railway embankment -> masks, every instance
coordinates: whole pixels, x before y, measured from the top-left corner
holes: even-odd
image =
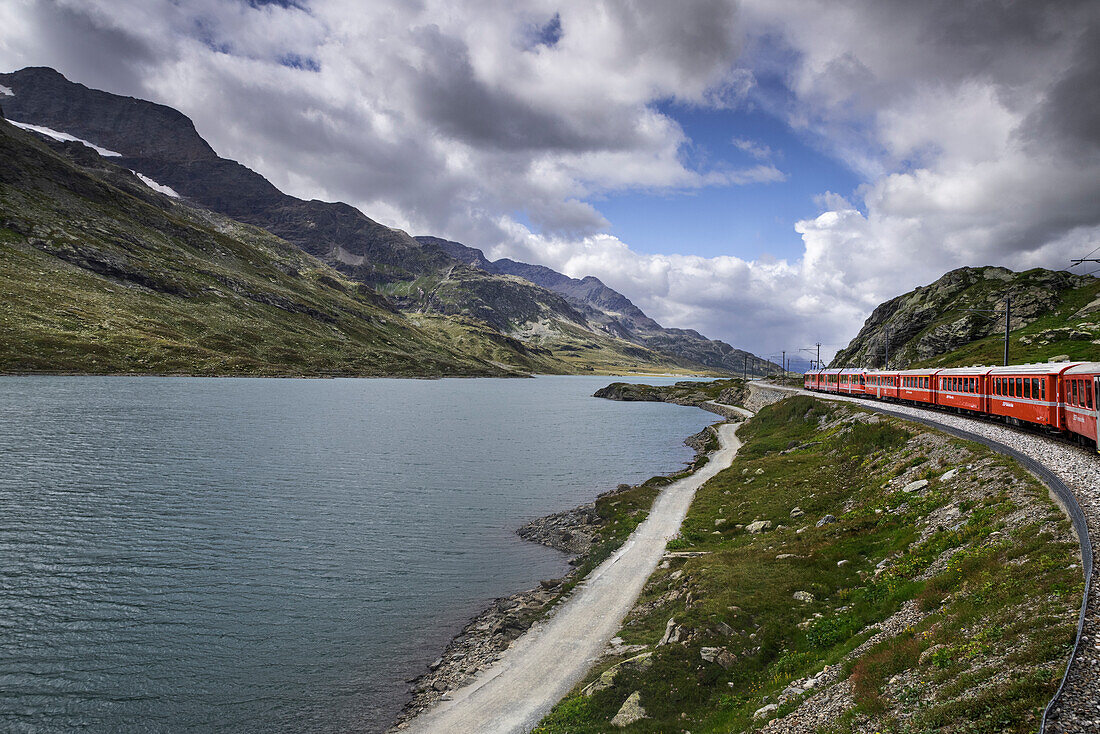
[[[744,444],[733,464],[699,490],[682,527],[618,633],[597,664],[536,730],[541,734],[622,731],[698,732],[763,730],[768,732],[979,731],[1035,731],[1061,680],[1074,641],[1082,587],[1078,541],[1069,522],[1042,485],[1016,462],[976,443],[962,441],[927,427],[843,404],[800,396],[766,407],[738,433]],[[1089,719],[1079,718],[1076,731],[1090,731]]]
[[[986,420],[905,405],[871,402],[843,396],[828,396],[832,400],[853,402],[873,409],[880,407],[903,416],[932,421],[947,428],[964,431],[1018,452],[1039,464],[1065,484],[1072,493],[1083,514],[1092,546],[1100,549],[1100,457],[1084,449],[1057,439],[1015,429]],[[1100,567],[1094,562],[1088,598],[1084,602],[1083,622],[1078,649],[1066,674],[1064,687],[1048,713],[1046,731],[1051,734],[1066,732],[1100,732]],[[769,391],[789,395],[806,391],[768,386]]]

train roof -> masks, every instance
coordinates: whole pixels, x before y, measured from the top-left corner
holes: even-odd
[[[1084,364],[1079,362],[1058,362],[1054,363],[1041,363],[1018,365],[1013,365],[994,367],[989,374],[998,375],[1030,375],[1051,374],[1056,375],[1064,373],[1068,370]]]
[[[1077,364],[1064,372],[1064,374],[1100,374],[1100,362],[1088,362]]]
[[[926,368],[922,369],[912,369],[895,371],[894,374],[899,375],[932,375],[942,371],[942,368]]]
[[[844,371],[842,368],[829,368],[820,370],[820,374],[838,374]]]
[[[995,368],[991,366],[974,366],[970,367],[947,368],[939,371],[940,376],[948,375],[949,376],[961,375],[966,376],[985,375],[990,373]]]
[[[868,371],[864,368],[844,368],[839,371],[842,373],[857,374],[861,373],[865,373]]]

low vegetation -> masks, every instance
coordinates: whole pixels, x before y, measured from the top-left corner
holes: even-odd
[[[670,385],[653,385],[615,382],[597,391],[594,397],[623,401],[667,402],[676,404],[698,406],[710,401],[714,401],[731,405],[740,405],[747,395],[744,380],[737,378],[708,381],[683,381]]]
[[[1055,357],[1077,361],[1100,361],[1100,282],[1094,279],[1090,284],[1063,293],[1061,302],[1055,309],[1022,327],[1011,331],[1009,337],[1009,358],[1011,364],[1046,362]],[[950,367],[980,364],[993,365],[1003,364],[1004,346],[1003,332],[979,339],[964,346],[941,355],[914,363],[912,367]]]
[[[580,685],[545,718],[537,733],[773,731],[767,722],[780,717],[789,730],[830,732],[1034,732],[1040,712],[1055,690],[1071,647],[1082,586],[1075,535],[1042,486],[1010,461],[976,445],[850,407],[797,396],[764,409],[738,433],[745,442],[734,465],[701,488],[681,531],[620,631],[620,639]]]

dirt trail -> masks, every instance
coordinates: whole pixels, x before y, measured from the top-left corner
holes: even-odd
[[[737,425],[725,424],[718,428],[720,446],[705,466],[693,474],[670,485],[658,496],[648,517],[615,554],[594,570],[551,617],[535,625],[506,651],[503,658],[431,710],[412,720],[404,731],[416,733],[463,734],[507,734],[530,731],[584,675],[614,635],[664,553],[667,541],[677,533],[698,487],[730,465],[741,444],[735,434]]]

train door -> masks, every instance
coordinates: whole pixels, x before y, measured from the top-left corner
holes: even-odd
[[[1097,445],[1098,452],[1100,452],[1100,376],[1094,376],[1094,400],[1093,404],[1094,408],[1094,419],[1096,419]]]

